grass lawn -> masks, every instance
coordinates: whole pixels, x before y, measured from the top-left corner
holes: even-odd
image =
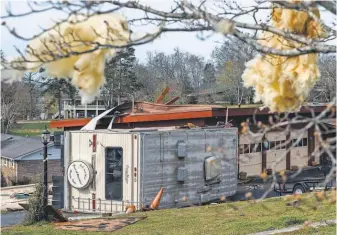
[[[246,234],[263,231],[271,229],[277,229],[297,225],[301,225],[306,221],[316,222],[335,218],[336,210],[335,204],[325,200],[318,206],[315,198],[312,194],[305,197],[298,207],[286,206],[285,198],[274,198],[268,199],[260,203],[238,202],[187,208],[181,209],[170,209],[147,212],[139,212],[130,216],[142,216],[147,215],[147,219],[137,222],[136,224],[128,226],[114,232],[115,235],[130,234],[175,234],[179,235],[184,234]],[[36,235],[51,234],[60,235],[91,234],[108,234],[105,232],[88,232],[55,230],[51,224],[43,224],[39,226],[14,226],[13,228],[3,231],[3,234],[13,235],[15,234]],[[320,234],[335,234],[335,226],[328,226],[316,229],[312,228],[302,230],[292,234],[316,234],[318,230]],[[316,204],[317,208],[313,208]]]
[[[11,134],[23,136],[36,136],[40,135],[43,130],[44,130],[46,125],[47,125],[47,127],[50,132],[56,131],[59,129],[53,129],[49,128],[49,121],[38,121],[40,122],[35,122],[19,123],[13,124],[9,132],[9,134]]]

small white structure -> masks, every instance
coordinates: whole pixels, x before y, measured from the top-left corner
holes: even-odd
[[[64,132],[64,167],[65,171],[64,184],[64,208],[70,211],[97,212],[106,213],[124,211],[127,204],[134,204],[138,210],[149,205],[162,187],[164,191],[161,199],[159,208],[177,207],[208,202],[221,199],[236,194],[237,180],[238,132],[237,128],[225,128],[216,127],[212,128],[177,129],[173,128],[118,130],[87,130]]]

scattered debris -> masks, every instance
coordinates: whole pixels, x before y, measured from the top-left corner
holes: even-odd
[[[133,205],[129,205],[127,206],[126,207],[126,214],[135,213],[136,211],[136,207]]]
[[[62,222],[67,222],[68,220],[68,219],[64,217],[61,211],[62,210],[55,209],[53,206],[49,205],[47,207],[46,205],[45,211],[49,218],[49,216],[51,216],[53,221]]]
[[[135,223],[146,218],[147,217],[128,217],[127,218],[123,218],[101,219],[95,219],[79,221],[58,223],[54,223],[56,229],[59,230],[64,230],[85,231],[100,231],[111,232],[122,228],[128,225],[134,224]]]

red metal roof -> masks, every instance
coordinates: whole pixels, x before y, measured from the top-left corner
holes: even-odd
[[[135,102],[134,104],[130,103],[125,103],[117,107],[115,110],[119,111],[123,116],[116,118],[115,123],[135,123],[140,122],[163,121],[172,120],[195,119],[217,117],[225,117],[227,114],[227,107],[216,105],[172,105],[158,104],[143,102]],[[256,115],[264,115],[269,114],[269,110],[267,109],[260,110],[259,108],[248,107],[242,108],[234,108],[228,107],[228,117]],[[84,119],[76,119],[54,120],[50,122],[50,127],[53,128],[74,127],[85,126],[92,118],[86,118]],[[326,106],[315,106],[311,107],[316,112],[320,112],[324,110]],[[309,113],[311,112],[309,108],[302,107],[299,113]]]

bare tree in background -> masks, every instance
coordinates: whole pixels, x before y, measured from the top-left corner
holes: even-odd
[[[38,113],[37,106],[38,100],[40,93],[40,89],[39,89],[42,82],[42,77],[39,71],[37,72],[31,72],[25,73],[23,78],[23,82],[29,89],[29,119],[32,119],[36,117],[39,112]]]
[[[199,90],[200,87],[203,81],[205,63],[203,58],[192,54],[187,52],[183,52],[176,47],[174,53],[167,55],[163,53],[157,53],[149,52],[147,57],[147,61],[142,65],[145,66],[142,72],[148,71],[148,79],[147,83],[151,81],[152,92],[156,93],[160,93],[163,87],[168,86],[174,89],[171,90],[172,95],[177,96],[184,97],[189,94]]]
[[[22,84],[17,82],[10,85],[2,82],[1,85],[1,124],[2,132],[7,133],[18,118],[22,118],[27,112],[29,108],[29,89]]]
[[[316,84],[311,93],[310,99],[313,101],[317,100],[324,103],[326,102],[330,102],[336,95],[336,56],[334,55],[326,55],[324,54],[319,57],[318,62],[321,74],[321,78],[320,79]]]
[[[240,105],[243,101],[244,98],[246,98],[249,104],[253,96],[253,92],[251,88],[244,88],[243,83],[241,76],[245,68],[245,63],[252,59],[256,52],[253,47],[235,38],[231,38],[230,40],[227,40],[221,43],[220,47],[216,47],[212,53],[212,57],[216,65],[217,71],[217,81],[221,86],[222,84],[225,96],[225,99],[230,101],[231,104],[236,104]]]

